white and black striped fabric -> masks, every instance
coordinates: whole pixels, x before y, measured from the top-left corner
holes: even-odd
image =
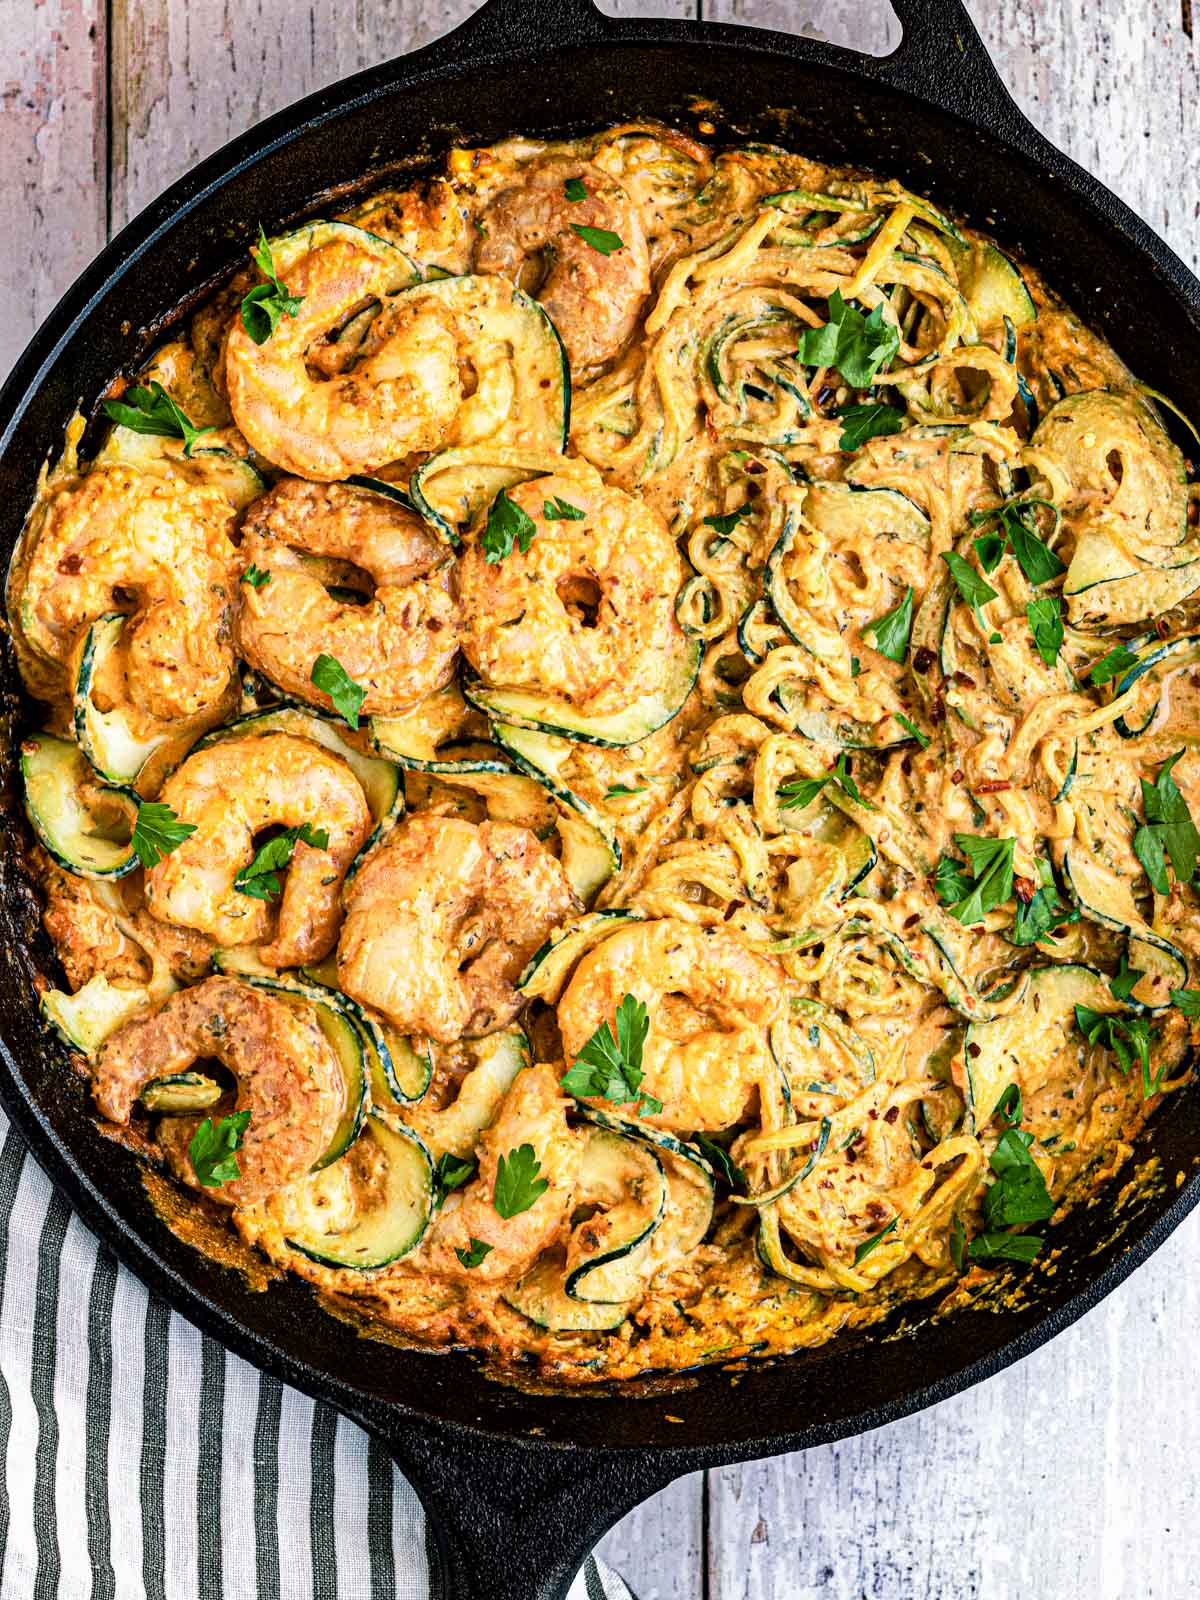
[[[420,1503],[384,1449],[344,1418],[231,1356],[143,1288],[92,1235],[55,1190],[0,1112],[0,1600],[427,1600],[430,1557]],[[569,1600],[632,1600],[618,1576],[590,1558]]]

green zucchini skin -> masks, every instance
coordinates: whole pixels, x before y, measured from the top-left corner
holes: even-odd
[[[563,700],[521,689],[490,688],[474,677],[464,681],[464,693],[469,701],[495,721],[608,748],[622,748],[642,741],[676,717],[693,689],[699,672],[702,651],[699,640],[687,640],[666,670],[660,687],[643,696],[625,711],[589,717]]]
[[[365,1052],[371,1100],[377,1106],[403,1105],[421,1100],[429,1087],[433,1069],[432,1049],[427,1040],[420,1046],[371,1013],[341,989],[337,974],[336,956],[331,956],[320,964],[301,969],[304,980],[324,991],[323,998],[344,1011],[359,1035]]]
[[[433,1213],[433,1162],[427,1147],[412,1129],[372,1112],[367,1117],[360,1137],[375,1144],[385,1159],[386,1173],[381,1202],[341,1233],[323,1226],[314,1218],[306,1225],[294,1216],[285,1219],[284,1230],[288,1245],[307,1258],[330,1267],[365,1272],[379,1270],[413,1252],[424,1237]],[[318,1174],[307,1181],[304,1192],[319,1195],[322,1177]]]
[[[132,843],[132,824],[140,799],[131,789],[103,783],[77,745],[42,732],[26,738],[22,743],[20,761],[26,815],[40,843],[55,862],[71,874],[90,879],[119,879],[135,871],[140,864]],[[89,806],[83,792],[86,787],[108,792],[115,806],[129,813],[129,838],[123,841],[105,836],[104,825]]]
[[[1096,923],[1126,935],[1130,964],[1161,981],[1162,995],[1155,1010],[1167,1005],[1170,990],[1186,987],[1188,982],[1188,962],[1183,952],[1170,941],[1150,927],[1138,913],[1128,884],[1096,869],[1083,854],[1068,847],[1063,857],[1062,872],[1068,891],[1083,916]]]
[[[568,1297],[589,1302],[621,1303],[630,1300],[638,1288],[636,1253],[662,1222],[667,1200],[667,1181],[657,1153],[608,1128],[592,1127],[589,1132],[576,1189],[578,1204],[608,1204],[610,1227],[602,1246],[587,1255],[586,1259],[569,1270],[563,1282]]]
[[[119,648],[129,619],[124,613],[109,613],[96,620],[88,629],[83,642],[72,695],[72,721],[76,741],[98,774],[111,784],[134,785],[150,757],[166,745],[187,740],[190,728],[194,737],[195,724],[160,724],[159,731],[145,739],[136,737],[127,726],[125,709],[119,706],[105,713],[95,703],[91,692],[113,652]]]
[[[547,756],[545,735],[496,721],[492,726],[493,737],[520,771],[543,786],[559,805],[560,812],[577,819],[579,866],[575,872],[567,865],[572,886],[586,905],[608,879],[622,868],[622,852],[616,830],[599,811],[558,778]],[[567,855],[568,836],[563,833],[564,859]]]
[[[539,999],[548,1004],[556,1004],[568,982],[571,971],[582,956],[608,938],[626,923],[640,919],[640,913],[622,909],[609,909],[589,912],[562,930],[558,930],[535,952],[519,979],[517,987],[526,999]]]
[[[340,1158],[360,1135],[368,1104],[368,1081],[366,1056],[362,1035],[345,1007],[337,1005],[329,991],[288,974],[263,967],[250,949],[235,948],[215,951],[211,960],[214,969],[282,998],[306,1003],[312,1007],[317,1022],[336,1055],[345,1085],[345,1109],[329,1145],[314,1164],[311,1171],[319,1172]]]

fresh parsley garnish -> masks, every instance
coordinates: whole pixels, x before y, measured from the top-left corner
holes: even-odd
[[[1079,920],[1079,911],[1067,907],[1060,897],[1051,866],[1048,862],[1039,859],[1037,864],[1040,882],[1031,895],[1023,895],[1015,879],[1014,888],[1017,892],[1017,904],[1013,927],[1010,934],[1011,941],[1018,946],[1032,945],[1044,938],[1056,927],[1064,923]]]
[[[702,1133],[694,1133],[689,1142],[696,1147],[707,1162],[731,1190],[744,1193],[746,1188],[745,1174],[742,1169],[732,1158],[727,1148]]]
[[[475,1159],[464,1159],[444,1151],[436,1163],[433,1176],[433,1204],[435,1209],[440,1207],[449,1193],[459,1188],[473,1178],[479,1167]]]
[[[1097,662],[1090,670],[1089,676],[1093,685],[1100,686],[1119,676],[1138,661],[1138,656],[1122,645],[1118,645]]]
[[[704,525],[713,528],[721,537],[728,537],[742,520],[751,514],[751,508],[748,503],[743,506],[725,514],[704,516],[703,521]]]
[[[1034,1136],[1014,1126],[1008,1126],[1002,1134],[989,1160],[990,1167],[996,1179],[984,1195],[984,1210],[987,1229],[992,1230],[1048,1219],[1054,1213],[1055,1203],[1049,1194],[1043,1174],[1029,1151]]]
[[[1045,1239],[1035,1235],[1003,1232],[983,1232],[970,1241],[967,1252],[972,1259],[1006,1259],[1028,1264],[1034,1260],[1042,1248]]]
[[[290,864],[296,843],[300,841],[314,849],[323,850],[328,849],[329,839],[328,830],[305,823],[296,827],[286,828],[257,850],[251,862],[236,875],[233,886],[236,891],[249,897],[267,901],[281,894],[282,888],[278,874]]]
[[[536,525],[528,513],[511,499],[506,490],[501,490],[491,507],[482,541],[486,562],[495,564],[509,556],[515,545],[523,555],[528,551],[536,531]]]
[[[250,1109],[220,1117],[216,1122],[210,1117],[205,1118],[198,1126],[189,1144],[189,1155],[199,1183],[205,1187],[215,1188],[240,1178],[240,1169],[235,1153],[241,1146],[251,1115]]]
[[[359,727],[359,714],[367,692],[355,682],[336,658],[323,652],[316,659],[311,670],[311,681],[315,687],[329,696],[334,710],[353,728]]]
[[[1200,835],[1192,821],[1188,807],[1172,776],[1172,769],[1185,752],[1182,748],[1163,763],[1154,782],[1140,779],[1146,822],[1137,829],[1133,838],[1133,850],[1155,890],[1161,894],[1170,892],[1165,862],[1169,858],[1177,879],[1182,883],[1190,882],[1195,872],[1200,848]]]
[[[964,1266],[966,1250],[966,1232],[961,1217],[955,1214],[952,1221],[948,1241],[949,1252],[954,1265],[958,1271],[962,1271]]]
[[[1027,617],[1037,650],[1045,664],[1051,667],[1055,665],[1064,639],[1064,626],[1061,601],[1056,594],[1034,598],[1027,606]]]
[[[1171,991],[1170,998],[1183,1015],[1190,1020],[1200,1019],[1200,990],[1185,988]]]
[[[1114,998],[1123,1003],[1129,1000],[1135,987],[1145,973],[1138,969],[1131,967],[1128,962],[1127,953],[1122,951],[1118,972],[1110,978],[1109,985]]]
[[[541,1165],[531,1144],[525,1143],[499,1158],[493,1193],[493,1207],[502,1218],[509,1219],[530,1209],[549,1187],[549,1180],[538,1176]]]
[[[575,1062],[562,1079],[562,1087],[568,1092],[581,1098],[604,1098],[617,1105],[638,1100],[638,1114],[662,1112],[662,1103],[653,1097],[639,1094],[644,1075],[642,1065],[645,1041],[649,1030],[648,1008],[633,996],[627,993],[616,1009],[616,1031],[606,1019],[582,1047]]]
[[[104,400],[102,409],[109,418],[130,430],[145,434],[182,439],[184,443],[184,455],[190,457],[197,442],[205,435],[215,431],[213,427],[195,428],[183,411],[159,382],[152,379],[148,387],[136,386],[127,389],[121,399]]]
[[[913,620],[913,587],[909,585],[898,605],[873,621],[866,624],[862,630],[863,635],[872,634],[878,651],[893,662],[902,663],[908,648]]]
[[[833,771],[817,778],[797,779],[781,786],[777,792],[777,798],[781,809],[798,809],[808,805],[828,783],[835,782],[850,799],[869,810],[877,809],[872,802],[864,799],[851,773],[850,760],[845,751],[839,755]]]
[[[543,516],[546,521],[579,521],[585,519],[586,513],[580,508],[558,497],[554,497],[543,502]],[[523,551],[529,547],[527,543],[521,547]]]
[[[969,520],[976,526],[996,518],[1000,525],[1000,531],[983,535],[973,543],[983,569],[990,573],[997,565],[1009,544],[1026,580],[1037,587],[1063,574],[1067,569],[1058,557],[1032,529],[1026,515],[1034,506],[1050,504],[1039,499],[1008,503],[994,510],[972,513]]]
[[[1019,1127],[1023,1119],[1023,1097],[1020,1085],[1014,1082],[1008,1085],[997,1102],[996,1112],[1009,1127]]]
[[[846,302],[839,290],[835,290],[828,302],[828,321],[822,327],[806,329],[799,340],[798,357],[805,365],[836,368],[851,387],[858,389],[870,388],[883,365],[891,360],[899,349],[900,335],[896,326],[884,321],[882,305],[877,305],[866,318],[857,309]]]
[[[843,421],[843,429],[839,439],[839,450],[855,451],[871,438],[894,435],[905,427],[905,413],[890,405],[880,402],[851,403],[838,409],[835,414]]]
[[[478,1266],[491,1251],[494,1247],[470,1235],[469,1246],[466,1250],[455,1246],[455,1254],[464,1268],[470,1269]]]
[[[948,550],[941,555],[949,570],[961,597],[978,615],[982,606],[997,598],[997,593],[969,564],[961,555]]]
[[[257,568],[252,562],[243,573],[240,581],[257,591],[270,583],[272,574],[269,570],[264,571]]]
[[[291,296],[276,275],[272,252],[264,231],[260,223],[258,244],[252,252],[255,263],[268,281],[251,289],[241,301],[241,318],[244,328],[256,345],[264,344],[274,332],[283,314],[294,318],[305,296]]]
[[[564,184],[564,191],[566,199],[571,202],[579,202],[588,198],[588,192],[583,180],[577,177],[567,178]]]
[[[854,1257],[854,1265],[858,1266],[876,1247],[896,1229],[900,1220],[898,1215],[881,1230],[876,1234],[860,1243],[856,1249]]]
[[[917,742],[921,750],[927,750],[931,742],[931,738],[905,716],[900,713],[893,713],[895,719]]]
[[[1126,1075],[1135,1063],[1141,1068],[1143,1098],[1148,1099],[1159,1087],[1166,1070],[1165,1063],[1152,1082],[1150,1075],[1150,1020],[1143,1016],[1101,1013],[1078,1004],[1074,1008],[1077,1026],[1089,1043],[1109,1049],[1115,1054],[1120,1071]]]
[[[571,230],[592,248],[605,256],[610,256],[624,248],[624,242],[618,234],[610,230],[586,225],[571,223]]]
[[[132,847],[143,867],[151,868],[173,851],[196,831],[196,825],[179,821],[177,815],[170,806],[163,802],[142,801],[138,807],[132,837]]]
[[[935,874],[935,889],[941,902],[963,925],[970,926],[983,920],[988,912],[1012,898],[1015,838],[994,839],[957,833],[953,837],[956,845],[966,858],[966,864],[945,855],[939,860]]]
[[[609,786],[605,791],[605,800],[616,798],[635,796],[647,792],[647,785],[632,787],[618,783]]]

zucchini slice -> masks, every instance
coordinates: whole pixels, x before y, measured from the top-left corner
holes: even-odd
[[[251,713],[207,734],[195,747],[201,750],[224,740],[262,734],[285,733],[312,740],[346,761],[361,784],[367,804],[378,831],[381,825],[404,811],[402,772],[393,761],[365,754],[341,735],[338,721],[308,708],[286,705]],[[376,842],[374,832],[364,846],[364,851]]]
[[[289,1246],[310,1259],[333,1267],[364,1271],[380,1269],[410,1253],[421,1242],[432,1216],[433,1162],[421,1139],[411,1130],[372,1113],[366,1119],[359,1143],[336,1161],[287,1190],[280,1203],[282,1227]],[[370,1161],[371,1185],[355,1183],[355,1169],[361,1162]],[[382,1186],[377,1175],[379,1156],[383,1164]]]
[[[561,1251],[544,1254],[529,1272],[515,1284],[505,1289],[502,1296],[504,1302],[539,1327],[555,1332],[600,1332],[615,1329],[625,1321],[628,1308],[619,1303],[581,1301],[568,1296],[565,1287],[565,1257]]]
[[[712,1168],[695,1146],[668,1130],[582,1104],[578,1109],[582,1121],[651,1147],[660,1159],[668,1181],[666,1210],[661,1225],[648,1245],[649,1262],[643,1262],[643,1277],[649,1276],[668,1260],[687,1255],[705,1238],[712,1221],[715,1202],[715,1178]]]
[[[1188,981],[1188,964],[1185,956],[1172,942],[1156,932],[1138,913],[1129,884],[1107,871],[1084,853],[1068,848],[1063,859],[1063,876],[1070,893],[1083,915],[1096,923],[1125,934],[1129,941],[1128,958],[1131,965],[1147,973],[1164,992],[1156,997],[1158,1005],[1166,1006],[1170,989],[1186,988]]]
[[[526,999],[538,999],[552,1005],[557,1003],[575,966],[582,956],[612,935],[627,920],[640,920],[640,913],[622,909],[595,910],[556,930],[532,958],[518,981],[517,987]]]
[[[431,1082],[433,1063],[429,1041],[412,1039],[397,1032],[385,1019],[378,1017],[342,991],[338,978],[336,955],[331,955],[323,963],[302,969],[303,978],[329,992],[326,997],[345,1012],[359,1033],[365,1051],[372,1104],[382,1106],[420,1101]]]
[[[172,1075],[152,1080],[145,1085],[139,1097],[143,1106],[152,1113],[169,1115],[194,1113],[210,1108],[220,1100],[224,1092],[222,1086],[212,1078],[192,1070],[187,1070]]]
[[[335,1053],[345,1084],[344,1111],[328,1147],[311,1169],[314,1174],[336,1162],[355,1141],[361,1131],[367,1106],[367,1064],[362,1035],[346,1008],[338,1005],[329,991],[286,974],[262,967],[251,947],[215,950],[211,959],[214,969],[262,989],[291,1004],[311,1007],[319,1027]]]
[[[268,241],[275,273],[282,282],[287,273],[301,258],[330,243],[345,242],[378,258],[383,265],[391,269],[391,276],[382,286],[390,295],[421,282],[421,269],[391,242],[352,224],[314,220]]]
[[[954,241],[949,244],[961,288],[974,321],[980,330],[986,330],[1008,320],[1016,329],[1037,320],[1036,306],[1018,267],[1006,254],[989,242],[977,241],[964,249]]]
[[[653,1149],[606,1128],[590,1127],[576,1187],[575,1206],[588,1208],[591,1214],[575,1227],[567,1248],[567,1270],[563,1288],[570,1297],[590,1302],[623,1302],[632,1299],[641,1288],[642,1246],[656,1230],[664,1214],[667,1198],[667,1183],[662,1164]]]
[[[565,350],[555,327],[540,305],[499,276],[469,274],[425,282],[405,291],[403,299],[440,301],[454,316],[463,354],[476,370],[477,388],[462,406],[454,426],[455,444],[424,462],[412,476],[408,490],[418,510],[450,543],[458,543],[460,529],[504,490],[533,473],[554,470],[555,458],[566,450],[569,430],[570,374]]]
[[[1148,646],[1140,650],[1138,660],[1113,684],[1113,699],[1121,698],[1138,683],[1142,685],[1136,709],[1131,707],[1115,720],[1114,728],[1124,738],[1134,738],[1146,733],[1156,716],[1160,705],[1164,677],[1200,661],[1200,633],[1180,637],[1164,643],[1153,637]],[[1138,649],[1134,643],[1129,648]]]
[[[180,754],[215,719],[213,714],[187,722],[159,723],[155,732],[138,737],[129,729],[129,707],[119,705],[108,711],[101,711],[92,694],[99,683],[103,682],[114,652],[119,648],[128,619],[124,613],[110,613],[96,620],[89,628],[82,643],[74,685],[72,713],[75,738],[95,770],[111,784],[133,785],[152,754],[169,745],[178,745]]]
[[[464,683],[465,698],[495,721],[556,735],[574,741],[618,749],[644,740],[678,714],[690,694],[698,675],[702,651],[701,641],[681,639],[678,651],[666,665],[658,687],[621,712],[588,715],[563,700],[522,689],[488,688],[475,678]]]
[[[38,998],[42,1014],[69,1047],[94,1059],[111,1034],[136,1015],[154,1006],[166,996],[162,991],[151,992],[148,988],[140,986],[125,988],[115,986],[102,974],[96,974],[74,994],[56,989],[44,990]]]
[[[410,1108],[405,1114],[436,1158],[448,1152],[465,1160],[473,1156],[480,1137],[499,1112],[501,1104],[522,1069],[531,1063],[532,1055],[528,1039],[521,1028],[513,1027],[463,1044],[474,1063],[462,1081],[456,1099],[439,1110],[426,1103]]]
[[[131,789],[104,784],[77,745],[40,732],[23,740],[20,759],[26,813],[38,839],[55,862],[73,875],[94,879],[125,877],[140,865],[131,841],[139,798]]]
[[[224,495],[236,511],[243,510],[266,491],[266,482],[250,462],[227,447],[196,445],[191,456],[184,456],[182,440],[136,432],[120,424],[114,424],[105,442],[94,458],[93,466],[125,465],[160,476],[180,477],[192,484],[213,489]]]
[[[577,794],[557,775],[572,751],[569,743],[533,730],[496,721],[491,727],[495,740],[521,771],[544,787],[558,803],[563,866],[574,891],[586,905],[610,877],[621,868],[622,853],[616,830],[596,808]]]
[[[462,751],[473,709],[467,702],[457,681],[453,681],[418,704],[412,711],[397,717],[371,717],[370,729],[373,742],[381,755],[407,769],[448,774],[456,772],[480,770],[477,758]]]
[[[988,1125],[1008,1085],[1016,1083],[1026,1095],[1058,1075],[1069,1079],[1076,1070],[1075,1060],[1085,1041],[1076,1026],[1075,1008],[1077,1004],[1105,1014],[1120,1011],[1104,975],[1079,963],[1032,968],[1027,991],[1028,1003],[1012,1013],[989,1022],[970,1024],[964,1034],[959,1085],[966,1099],[965,1130],[976,1135]],[[1055,1058],[1066,1051],[1071,1059],[1060,1075]]]

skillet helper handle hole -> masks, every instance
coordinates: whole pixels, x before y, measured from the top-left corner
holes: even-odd
[[[433,1600],[563,1600],[588,1554],[608,1529],[642,1500],[666,1486],[681,1470],[640,1451],[586,1450],[558,1447],[533,1440],[486,1439],[448,1429],[404,1426],[382,1439],[423,1502],[437,1564],[430,1575]]]

